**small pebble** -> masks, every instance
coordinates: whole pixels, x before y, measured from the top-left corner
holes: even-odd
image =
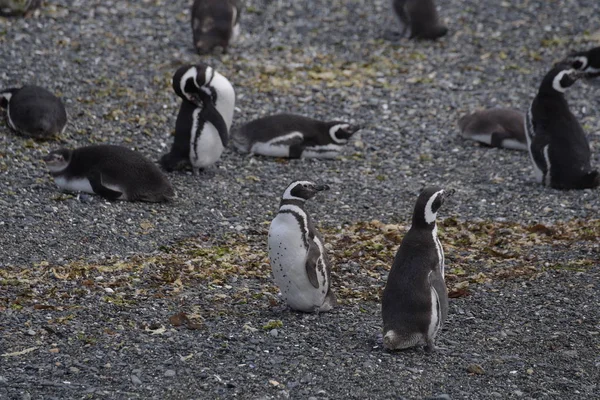
[[[169,369],[165,371],[164,376],[169,377],[174,377],[176,374],[177,373],[173,370]]]

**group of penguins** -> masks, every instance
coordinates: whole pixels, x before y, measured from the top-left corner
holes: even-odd
[[[208,65],[183,65],[173,75],[172,88],[182,101],[176,121],[175,136],[170,152],[162,156],[159,163],[168,172],[192,167],[194,175],[218,161],[230,141],[239,152],[286,158],[335,158],[359,127],[342,121],[321,121],[293,114],[281,114],[264,117],[232,129],[236,93],[228,79]],[[563,93],[579,79],[600,82],[600,47],[571,54],[551,68],[542,80],[538,92],[526,114],[510,109],[496,109],[481,111],[460,118],[459,127],[464,137],[492,146],[529,151],[538,181],[544,185],[560,189],[584,189],[600,186],[600,176],[590,165],[591,156],[589,142],[578,120],[570,111]],[[448,313],[448,296],[444,278],[444,252],[437,235],[436,216],[444,202],[454,192],[438,187],[427,187],[421,191],[414,208],[412,224],[396,254],[382,297],[383,345],[392,350],[424,345],[430,351],[435,349],[434,340]],[[274,278],[281,291],[282,298],[292,309],[305,312],[322,312],[331,310],[336,304],[336,297],[332,289],[330,266],[323,239],[305,208],[305,202],[330,187],[323,184],[300,180],[291,183],[283,193],[278,213],[271,223],[268,236],[268,252]],[[72,149],[58,149],[43,158],[57,186],[66,191],[94,193],[110,200],[161,202],[171,200],[176,195],[169,181],[157,165],[137,152],[121,146],[109,145],[95,145]],[[45,89],[34,85],[0,91],[0,107],[5,108],[8,126],[22,135],[42,139],[62,134],[67,124],[67,113],[61,100]],[[192,7],[191,20],[194,43],[200,55],[218,49],[225,52],[239,31],[241,4],[236,0],[195,0]],[[447,33],[447,28],[439,23],[434,0],[392,0],[392,6],[402,29],[390,36],[435,39]],[[9,14],[9,4],[40,5],[35,1],[0,0],[0,13]]]

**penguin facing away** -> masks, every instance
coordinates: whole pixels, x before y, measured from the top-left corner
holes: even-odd
[[[118,200],[160,202],[171,200],[175,195],[171,184],[156,165],[138,152],[117,145],[93,145],[74,149],[61,149],[53,151],[43,158],[56,184],[65,191],[82,192],[97,194],[109,200]]]
[[[565,91],[586,73],[572,69],[569,64],[562,63],[553,67],[544,77],[538,91],[526,115],[525,130],[530,156],[537,180],[544,185],[563,190],[593,188],[600,185],[600,176],[597,170],[592,170],[590,162],[591,156],[589,143],[585,133],[577,119],[571,112],[564,96]]]
[[[448,298],[444,277],[444,252],[437,235],[436,216],[445,199],[453,194],[454,190],[445,191],[438,187],[426,187],[420,194],[415,205],[411,227],[403,239],[394,259],[382,297],[383,337],[384,346],[391,350],[404,349],[424,344],[429,352],[435,350],[434,340],[447,316]]]
[[[246,124],[232,131],[232,143],[237,150],[243,153],[250,153],[273,157],[306,158],[335,158],[341,151],[343,147],[354,133],[361,128],[341,121],[333,121],[325,122],[298,115],[282,113],[257,119]]]
[[[395,15],[400,26],[400,32],[395,36],[404,37],[426,39],[434,40],[447,34],[448,28],[439,22],[439,18],[434,0],[392,0],[392,5]]]
[[[330,286],[330,266],[322,237],[316,229],[310,216],[304,209],[305,201],[314,197],[319,192],[330,188],[326,185],[320,185],[307,181],[295,181],[289,185],[282,196],[279,211],[271,223],[268,238],[268,252],[274,278],[281,292],[283,298],[292,309],[305,312],[323,312],[331,310],[336,304],[336,298]]]
[[[27,85],[20,88],[11,88],[0,91],[0,107],[6,108],[7,121],[10,128],[23,135],[39,139],[47,139],[63,133],[67,123],[67,114],[64,106],[61,100],[49,91],[41,87],[33,85]]]
[[[517,150],[528,151],[524,128],[524,121],[525,117],[523,113],[513,109],[495,108],[475,112],[461,117],[458,122],[462,137],[479,142],[492,147],[499,147]]]
[[[222,52],[226,54],[229,44],[238,38],[240,32],[239,21],[241,13],[241,8],[238,0],[195,0],[191,9],[191,22],[194,44],[199,54],[204,54],[211,53],[214,49],[221,48]]]
[[[17,16],[26,14],[31,11],[41,6],[42,0],[0,0],[0,16]]]
[[[178,170],[191,165],[194,174],[218,161],[228,143],[229,137],[229,132],[233,119],[235,100],[235,92],[229,81],[223,76],[212,68],[205,65],[187,65],[179,68],[174,74],[172,85],[175,92],[183,100],[176,121],[174,142],[169,153],[164,155],[160,161],[162,166],[168,171]]]
[[[600,80],[596,80],[595,78],[600,78],[600,46],[586,51],[576,52],[569,55],[563,62],[569,63],[574,69],[587,73],[583,76],[588,81],[592,80],[600,82]]]

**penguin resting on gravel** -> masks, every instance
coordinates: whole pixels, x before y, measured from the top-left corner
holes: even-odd
[[[565,91],[580,78],[585,76],[585,73],[574,69],[568,64],[561,63],[555,66],[546,74],[532,103],[527,113],[525,125],[526,136],[530,155],[537,180],[544,185],[563,190],[593,188],[600,185],[600,176],[597,170],[592,170],[590,163],[591,158],[589,142],[583,129],[577,119],[571,112],[564,96]]]
[[[50,92],[42,87],[31,85],[27,85],[20,88],[11,88],[0,91],[0,107],[6,108],[7,121],[10,128],[23,135],[38,139],[47,139],[63,133],[67,123],[67,114],[64,106],[60,99]]]
[[[199,170],[214,164],[220,157],[228,143],[229,133],[233,118],[235,101],[235,92],[229,81],[223,76],[212,68],[204,65],[187,65],[178,69],[174,75],[172,85],[175,92],[183,100],[177,117],[174,142],[170,151],[161,158],[160,162],[164,169],[168,171],[179,170],[191,165],[193,173],[197,174]]]
[[[524,123],[525,117],[523,113],[512,109],[506,109],[496,108],[494,109],[482,110],[461,117],[458,122],[462,137],[479,142],[492,147],[499,147],[517,150],[528,151],[524,128]]]
[[[254,120],[232,131],[232,142],[235,148],[242,153],[250,153],[273,157],[306,158],[333,158],[337,156],[353,134],[361,128],[339,121],[325,122],[297,115],[283,113]]]
[[[204,54],[211,53],[215,48],[220,48],[222,53],[226,53],[230,43],[234,41],[239,35],[240,30],[239,25],[239,21],[241,13],[241,8],[238,0],[195,0],[191,9],[191,22],[194,44],[199,54]]]
[[[392,7],[397,20],[400,26],[400,32],[390,31],[386,33],[387,39],[394,40],[404,37],[434,40],[447,34],[448,30],[447,27],[440,23],[439,18],[434,0],[392,0]]]
[[[427,187],[420,194],[416,203],[411,227],[403,239],[394,259],[382,297],[383,337],[383,345],[390,350],[404,349],[424,344],[429,352],[435,350],[434,340],[447,316],[448,298],[444,277],[444,253],[437,235],[436,216],[445,199],[454,193],[454,190],[446,191],[438,187]]]
[[[288,186],[282,197],[278,214],[271,223],[268,238],[268,252],[274,278],[281,292],[283,298],[292,309],[305,312],[322,312],[331,310],[336,304],[336,298],[330,286],[330,267],[322,237],[316,229],[310,215],[305,211],[304,206],[305,201],[314,197],[319,192],[330,188],[326,185],[320,185],[307,181],[295,181]]]
[[[569,63],[574,69],[587,73],[585,74],[584,79],[588,81],[600,82],[600,76],[600,46],[586,51],[576,52],[569,55],[563,62]]]
[[[14,16],[23,15],[41,6],[42,0],[0,0],[0,16]]]
[[[56,184],[65,191],[82,192],[97,194],[109,200],[117,200],[159,202],[171,200],[175,195],[174,191],[170,183],[157,166],[138,152],[129,149],[121,146],[109,145],[93,145],[72,150],[66,149],[60,149],[51,152],[43,158]]]

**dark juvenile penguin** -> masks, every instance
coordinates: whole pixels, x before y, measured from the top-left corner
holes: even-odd
[[[537,180],[544,185],[559,189],[581,189],[597,187],[600,183],[600,176],[597,171],[592,170],[590,162],[591,158],[589,142],[583,129],[576,118],[571,112],[564,96],[565,91],[585,74],[572,68],[569,64],[562,63],[555,66],[546,74],[532,103],[527,113],[525,125],[526,136],[530,155]]]
[[[0,16],[16,16],[23,15],[41,6],[42,0],[0,0]]]
[[[157,166],[138,152],[129,149],[121,146],[109,145],[93,145],[72,150],[68,149],[61,149],[53,151],[43,158],[56,183],[60,188],[67,191],[82,192],[97,194],[109,200],[118,200],[160,202],[171,200],[175,195],[170,183]]]
[[[439,18],[434,0],[392,0],[392,6],[396,17],[400,26],[400,32],[394,36],[434,40],[447,34],[448,28],[439,22]]]
[[[527,151],[528,149],[524,128],[524,123],[525,117],[523,113],[516,110],[495,108],[496,109],[481,110],[461,117],[458,122],[462,137],[479,142],[492,147],[499,147],[517,150]]]
[[[191,22],[194,44],[199,54],[211,53],[214,49],[220,47],[223,53],[226,53],[229,45],[232,42],[239,36],[239,21],[241,13],[241,8],[238,0],[195,0],[192,6],[191,13]]]
[[[229,81],[211,67],[204,65],[187,65],[181,67],[175,72],[172,83],[175,93],[183,100],[176,120],[175,137],[170,153],[163,156],[160,161],[162,166],[168,171],[176,170],[191,166],[194,173],[215,163],[220,157],[228,143],[229,133],[233,118],[235,99],[235,92]]]
[[[314,197],[319,192],[330,188],[326,185],[320,185],[307,181],[296,181],[289,185],[282,196],[278,213],[271,223],[268,238],[268,247],[269,257],[275,281],[280,289],[283,298],[292,309],[305,312],[317,311],[322,312],[331,310],[336,304],[336,298],[330,286],[330,267],[322,237],[316,229],[310,216],[304,209],[305,201]]]
[[[445,191],[438,187],[427,187],[420,194],[416,203],[411,227],[403,239],[394,259],[382,297],[383,335],[384,346],[391,350],[403,349],[419,345],[425,345],[429,351],[435,350],[434,340],[447,316],[448,298],[444,277],[444,253],[437,235],[436,216],[445,199],[455,191]]]
[[[251,153],[275,157],[304,158],[333,158],[337,156],[350,138],[360,128],[344,122],[338,121],[325,122],[293,114],[279,114],[257,119],[233,130],[231,139],[234,146],[242,153]]]
[[[596,78],[600,78],[600,46],[586,51],[576,52],[569,55],[563,62],[570,64],[573,68],[586,73],[583,77],[587,80],[594,80],[600,83],[600,79],[594,79]]]
[[[0,106],[6,110],[8,125],[14,130],[22,135],[40,139],[45,139],[53,137],[62,133],[66,127],[67,119],[67,114],[64,106],[60,99],[50,92],[42,87],[31,85],[27,85],[20,88],[12,88],[4,90],[0,92]]]

